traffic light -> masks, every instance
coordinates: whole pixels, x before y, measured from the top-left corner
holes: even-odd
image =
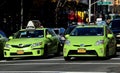
[[[114,0],[114,5],[119,5],[119,0]]]

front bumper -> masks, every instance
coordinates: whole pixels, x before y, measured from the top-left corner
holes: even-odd
[[[15,49],[4,49],[4,56],[5,58],[10,57],[23,57],[36,56],[42,56],[44,52],[44,49],[43,48],[31,49],[27,50],[21,49],[17,49],[13,48]]]
[[[103,45],[99,46],[95,46],[85,47],[81,47],[67,46],[65,44],[63,51],[64,58],[65,57],[69,56],[72,57],[105,57],[105,47]],[[84,49],[86,51],[79,52],[81,51],[77,51],[80,49]]]

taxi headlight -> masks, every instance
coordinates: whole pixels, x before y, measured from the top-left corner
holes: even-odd
[[[70,41],[68,40],[66,40],[65,43],[66,45],[70,45]]]
[[[104,40],[98,40],[95,45],[99,45],[104,44]]]
[[[42,42],[40,42],[32,44],[32,47],[34,47],[42,45]]]
[[[12,47],[8,44],[5,44],[6,49],[7,48],[8,48]]]

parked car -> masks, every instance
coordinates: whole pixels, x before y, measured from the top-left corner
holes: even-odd
[[[8,38],[7,38],[5,33],[2,31],[0,31],[0,60],[4,59],[4,53],[3,52],[6,41],[8,41]]]
[[[65,44],[63,50],[63,54],[64,58],[66,61],[71,60],[71,57],[100,57],[107,58],[111,56],[115,56],[116,54],[116,41],[115,37],[113,33],[106,25],[100,26],[94,25],[88,26],[84,25],[86,26],[77,26],[73,29],[71,33],[67,35],[65,35],[66,39]]]
[[[117,48],[120,48],[120,18],[116,18],[118,19],[114,19],[110,22],[109,26],[110,28],[113,32],[116,38],[117,44]]]
[[[6,42],[4,49],[4,55],[5,59],[11,59],[15,57],[25,57],[40,56],[45,57],[45,58],[49,56],[49,54],[60,55],[60,48],[59,50],[60,43],[58,38],[56,34],[51,29],[47,28],[32,28],[30,27],[30,29],[28,28],[20,30],[14,34],[15,35],[9,37],[9,41]],[[31,26],[32,24],[29,25]]]

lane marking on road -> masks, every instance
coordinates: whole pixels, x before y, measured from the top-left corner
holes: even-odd
[[[112,58],[109,60],[120,60],[120,58]]]
[[[29,60],[8,60],[10,61],[5,60],[1,60],[0,63],[5,62],[9,63],[10,62],[24,62],[31,61],[29,62],[34,61],[34,62],[41,61],[64,61],[64,59],[62,58],[60,59],[41,59]],[[111,60],[120,60],[120,58],[110,58],[112,59],[108,59]],[[102,61],[101,59],[100,61]],[[90,59],[90,61],[91,61],[91,60]],[[94,59],[94,61],[95,61],[95,60]],[[107,61],[107,60],[106,59],[106,61]]]
[[[10,61],[5,60],[1,60],[0,62],[20,62],[33,61],[60,61],[65,59],[36,59],[34,60],[8,60]]]
[[[84,63],[21,63],[17,64],[19,63],[9,64],[0,64],[0,66],[3,65],[88,65],[88,64],[92,65],[90,64],[95,65],[120,65],[120,63],[93,63],[88,62]]]
[[[0,71],[0,73],[109,73],[107,72],[75,72],[63,71]],[[111,73],[116,73],[114,72],[108,72]]]

